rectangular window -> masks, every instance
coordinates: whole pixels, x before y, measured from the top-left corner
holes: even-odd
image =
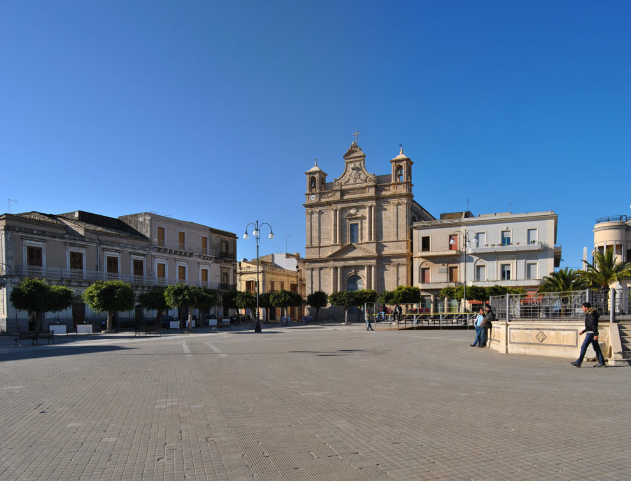
[[[166,264],[162,263],[158,263],[157,266],[157,277],[160,279],[165,279],[166,277]]]
[[[422,252],[426,252],[430,251],[430,236],[423,236],[421,240],[421,250]]]
[[[133,262],[133,274],[134,276],[143,277],[144,275],[144,261],[140,259],[134,259]]]
[[[253,292],[257,289],[256,288],[255,281],[246,281],[246,291]]]
[[[449,236],[449,250],[458,250],[458,235],[454,234],[450,235]]]
[[[358,243],[359,241],[359,224],[357,223],[354,223],[350,224],[350,242],[353,243]]]
[[[458,268],[459,267],[455,266],[453,267],[449,267],[448,270],[448,282],[454,282],[452,283],[458,282]]]
[[[479,232],[475,234],[476,244],[477,242],[477,247],[485,247],[486,245],[486,233],[484,232]]]
[[[185,233],[181,231],[178,231],[178,239],[179,249],[183,250],[186,248],[185,239]]]
[[[203,284],[207,284],[208,280],[208,269],[201,269],[201,281]]]
[[[222,272],[222,283],[226,285],[229,284],[229,273],[227,272]]]
[[[626,257],[625,262],[627,262],[631,261],[631,249],[627,249],[626,253]]]
[[[43,257],[42,253],[43,251],[41,247],[27,246],[27,265],[34,267],[43,267]]]
[[[228,252],[228,245],[227,241],[222,241],[221,244],[222,253],[227,254]]]
[[[270,292],[274,292],[275,290],[275,281],[270,281]]]
[[[118,274],[118,258],[116,257],[107,256],[107,273],[113,275]]]
[[[83,270],[83,253],[79,252],[71,252],[69,253],[70,269],[73,270]]]
[[[511,244],[511,231],[502,231],[501,236],[501,242],[503,246],[507,246]]]
[[[281,281],[280,284],[280,289],[283,290],[284,290],[284,281]]]
[[[537,279],[537,264],[535,263],[527,263],[526,268],[526,279]]]
[[[163,227],[157,227],[157,245],[161,247],[165,247],[165,228]]]
[[[181,265],[177,267],[178,271],[178,281],[185,281],[186,279],[186,266],[181,266]]]
[[[421,283],[426,284],[426,283],[430,283],[430,269],[428,268],[421,268]]]
[[[296,284],[290,284],[290,291],[294,292],[298,292],[298,285]]]
[[[535,244],[537,241],[537,229],[528,229],[527,232],[527,243],[530,244]]]
[[[475,277],[476,281],[485,281],[486,279],[486,269],[484,265],[477,265],[475,268]]]
[[[511,280],[511,265],[509,264],[501,264],[500,266],[501,280],[506,281]]]
[[[207,255],[208,255],[208,237],[202,236],[201,238],[201,242],[202,254]]]

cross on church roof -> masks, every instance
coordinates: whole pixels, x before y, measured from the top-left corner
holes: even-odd
[[[360,132],[356,131],[358,130],[356,129],[355,133],[351,134],[355,136],[355,143],[357,143],[357,138],[359,134],[360,136]]]

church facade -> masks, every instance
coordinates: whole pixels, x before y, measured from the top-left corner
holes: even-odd
[[[353,142],[344,156],[344,172],[332,182],[327,182],[327,174],[316,165],[306,172],[307,187],[305,207],[306,213],[306,244],[304,264],[304,275],[307,295],[316,291],[332,292],[371,289],[381,292],[395,289],[398,285],[412,285],[412,223],[420,221],[434,220],[430,213],[414,201],[412,190],[412,160],[405,155],[402,148],[398,155],[389,161],[390,173],[383,175],[377,175],[367,172],[365,165],[365,155],[357,142]]]

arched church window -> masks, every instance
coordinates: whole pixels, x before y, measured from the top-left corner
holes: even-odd
[[[310,185],[310,190],[311,192],[315,192],[316,190],[316,181],[315,177],[311,177],[309,187]]]
[[[396,178],[398,182],[401,182],[403,179],[403,167],[399,165],[396,170]]]
[[[355,275],[348,278],[347,283],[347,291],[353,291],[362,290],[363,288],[363,282],[360,276]]]

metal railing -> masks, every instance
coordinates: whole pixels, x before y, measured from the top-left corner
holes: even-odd
[[[597,309],[601,316],[610,314],[611,310],[610,294],[609,290],[578,290],[580,291],[557,292],[530,294],[511,294],[491,297],[490,302],[495,312],[497,319],[524,320],[548,320],[569,321],[582,320],[585,316],[581,308],[583,302],[589,302]],[[629,299],[625,299],[618,293],[613,307],[616,314],[629,314],[631,306]]]
[[[596,220],[596,224],[600,223],[611,222],[625,222],[629,219],[627,215],[618,215],[616,216],[611,216],[601,217],[597,219]]]
[[[152,246],[157,248],[178,251],[188,252],[196,254],[209,256],[223,259],[236,260],[236,253],[225,252],[218,249],[214,249],[196,244],[184,243],[177,241],[172,241],[156,238],[152,238]]]
[[[48,279],[62,279],[92,282],[103,280],[120,280],[127,283],[136,285],[157,286],[167,286],[182,283],[193,286],[204,287],[221,290],[232,290],[236,289],[236,284],[230,284],[215,282],[192,281],[173,278],[167,278],[161,277],[151,274],[141,276],[137,275],[111,273],[100,271],[68,269],[50,267],[22,266],[15,267],[16,275],[20,277],[45,278]]]
[[[437,312],[433,313],[424,313],[402,314],[398,320],[394,314],[387,314],[381,318],[379,314],[370,314],[371,321],[377,325],[386,326],[392,329],[424,328],[444,328],[469,327],[473,325],[473,318],[471,313],[451,312],[446,313],[442,312]]]

